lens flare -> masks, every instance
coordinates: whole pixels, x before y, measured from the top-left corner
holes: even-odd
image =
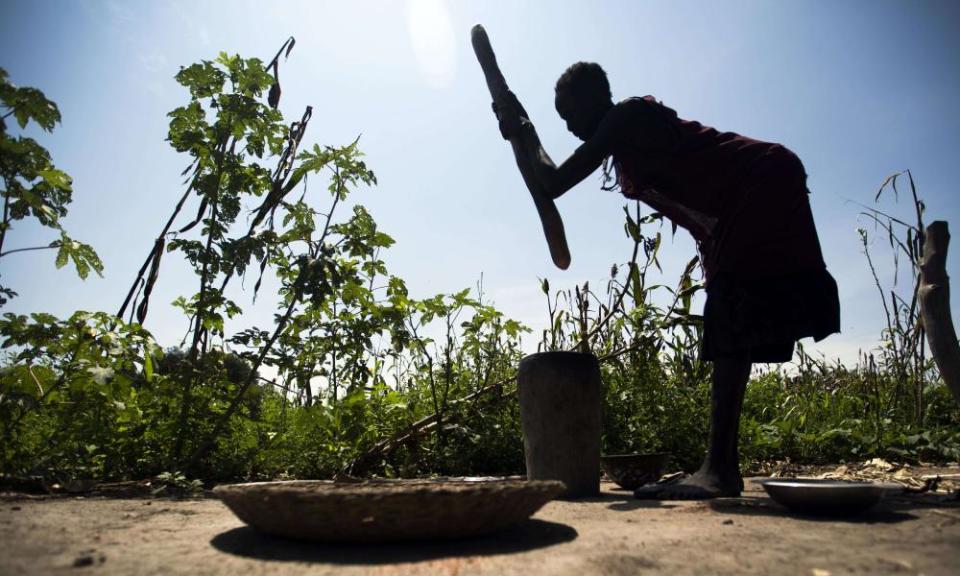
[[[456,71],[456,43],[450,16],[446,3],[442,0],[408,0],[407,5],[407,28],[418,64],[424,78],[429,85],[435,88],[443,88],[453,81]]]

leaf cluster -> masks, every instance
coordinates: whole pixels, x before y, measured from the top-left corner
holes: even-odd
[[[18,87],[10,82],[7,72],[0,67],[0,182],[3,201],[3,214],[0,223],[0,258],[12,253],[33,250],[54,249],[58,252],[54,263],[59,269],[72,260],[78,275],[85,280],[91,270],[102,276],[103,264],[93,248],[71,238],[61,224],[61,219],[67,215],[67,207],[72,201],[73,183],[70,176],[55,166],[48,151],[33,139],[22,134],[14,135],[8,132],[6,120],[13,117],[22,132],[31,122],[50,133],[61,118],[58,107],[39,90],[29,87]],[[13,223],[32,217],[40,225],[56,230],[60,237],[45,246],[5,249],[6,236]],[[8,288],[0,288],[0,292],[7,298],[14,296],[15,292]],[[0,297],[1,306],[7,299]]]

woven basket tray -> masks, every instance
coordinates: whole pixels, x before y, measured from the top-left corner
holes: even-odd
[[[355,483],[337,483],[329,481],[291,481],[238,484],[217,486],[213,492],[245,523],[263,532],[286,537],[334,542],[374,542],[433,539],[449,539],[484,534],[505,529],[527,518],[564,490],[562,481],[490,480],[465,480],[378,480]]]

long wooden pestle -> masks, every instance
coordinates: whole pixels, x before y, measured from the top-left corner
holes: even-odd
[[[543,190],[539,183],[520,171],[535,204],[554,264],[561,269],[568,269],[571,258],[565,235],[563,221],[553,201]],[[499,106],[508,106],[508,87],[497,62],[486,32],[480,24],[474,26],[471,32],[471,40],[475,53],[483,71],[488,88],[495,103]],[[510,140],[515,156],[519,157],[523,152],[518,138],[514,138]]]

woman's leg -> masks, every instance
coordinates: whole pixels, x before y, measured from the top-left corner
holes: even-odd
[[[740,476],[738,446],[739,423],[745,391],[752,365],[748,353],[740,356],[718,358],[714,361],[713,368],[710,441],[706,458],[698,473],[715,478],[717,483],[727,489],[735,487],[738,494],[742,489],[742,480]]]
[[[744,395],[752,364],[748,352],[737,356],[727,356],[716,358],[713,364],[711,400],[711,424],[708,451],[701,467],[696,473],[680,482],[668,485],[650,485],[639,488],[635,491],[635,497],[647,499],[703,499],[727,496],[738,496],[744,487],[739,469],[738,450],[739,421]]]

